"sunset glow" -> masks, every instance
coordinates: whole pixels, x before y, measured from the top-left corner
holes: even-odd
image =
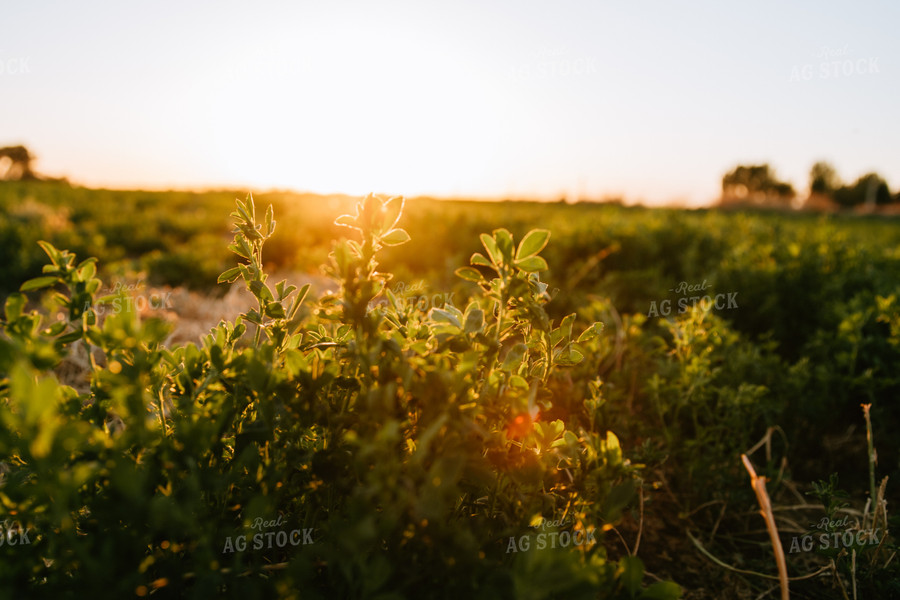
[[[812,162],[828,159],[850,180],[868,171],[879,171],[893,188],[900,185],[899,123],[892,115],[900,84],[894,65],[900,44],[888,30],[897,6],[881,6],[878,20],[862,5],[850,11],[814,4],[786,9],[774,3],[727,9],[703,2],[687,12],[661,1],[626,7],[575,1],[558,7],[491,4],[346,3],[318,5],[269,2],[257,6],[157,3],[139,8],[104,2],[61,4],[7,6],[1,27],[0,60],[7,70],[0,76],[5,108],[0,115],[4,144],[24,143],[38,155],[38,170],[89,185],[124,187],[202,187],[287,188],[328,193],[557,198],[624,196],[630,201],[705,203],[717,197],[721,175],[738,162],[770,162],[781,176],[803,189]]]

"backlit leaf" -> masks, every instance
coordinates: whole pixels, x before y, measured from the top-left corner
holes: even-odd
[[[548,266],[544,258],[537,256],[532,256],[521,260],[514,261],[515,266],[526,272],[537,272],[547,270]]]
[[[481,281],[482,277],[480,273],[476,269],[469,267],[463,267],[456,269],[455,274],[459,277],[465,280],[475,282]]]
[[[403,229],[397,228],[399,229],[394,229],[382,236],[380,239],[383,244],[389,246],[396,246],[408,242],[410,238],[409,234]]]
[[[516,254],[516,260],[518,261],[538,254],[548,243],[550,236],[550,231],[545,229],[536,229],[529,232],[520,242]]]

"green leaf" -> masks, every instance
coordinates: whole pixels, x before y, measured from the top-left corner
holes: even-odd
[[[482,331],[484,326],[484,313],[481,309],[476,307],[468,312],[466,316],[464,331],[468,334],[478,333]]]
[[[274,216],[274,212],[273,205],[269,204],[266,211],[265,220],[267,231],[266,237],[270,236],[274,232],[275,226]]]
[[[241,275],[241,271],[240,267],[233,267],[220,274],[217,280],[217,283],[223,283],[225,282],[230,283],[236,280]]]
[[[237,205],[239,213],[240,211],[240,216],[248,223],[252,223],[253,220],[250,215],[244,203],[237,199]]]
[[[595,322],[587,328],[584,331],[578,338],[577,341],[581,343],[595,338],[601,334],[604,328],[604,324],[601,322]]]
[[[571,339],[573,325],[576,318],[576,313],[571,313],[563,318],[558,329],[560,336],[560,341],[568,343]]]
[[[535,423],[535,427],[542,449],[544,450],[565,445],[565,440],[561,439],[565,432],[565,427],[562,421],[558,419],[550,423],[542,422]]]
[[[502,262],[502,254],[496,242],[492,236],[483,233],[480,236],[481,241],[488,253],[488,257],[489,257],[494,266],[499,266]],[[479,264],[474,262],[475,255],[473,255],[473,264]]]
[[[277,302],[272,302],[266,305],[265,311],[266,315],[272,318],[285,318],[286,315],[284,310],[283,305]]]
[[[640,600],[676,600],[682,597],[682,590],[675,582],[656,582],[648,587],[639,597]]]
[[[398,228],[390,231],[383,235],[380,239],[381,243],[387,246],[396,246],[407,242],[411,239],[408,233],[403,229]]]
[[[353,256],[357,257],[361,257],[363,253],[362,249],[362,245],[358,242],[354,240],[347,240],[346,245],[349,249]]]
[[[42,276],[27,281],[22,284],[19,290],[23,292],[36,290],[51,286],[58,281],[58,277],[54,276]]]
[[[509,263],[513,262],[514,254],[514,243],[512,234],[506,228],[501,228],[493,230],[493,235],[505,261],[505,262]]]
[[[548,429],[552,437],[549,439],[556,439],[563,435],[565,429],[565,425],[561,419],[557,419],[548,425]]]
[[[620,579],[625,589],[633,598],[640,590],[644,574],[644,566],[641,560],[634,556],[626,556],[621,558],[618,564],[618,568],[620,572]]]
[[[290,295],[294,291],[297,289],[295,285],[288,285],[286,280],[282,280],[276,284],[276,291],[278,300],[282,300]]]
[[[240,256],[247,259],[251,258],[252,251],[250,247],[247,243],[246,237],[242,235],[237,235],[234,242],[227,247]]]
[[[68,344],[76,341],[82,338],[82,331],[77,330],[59,337],[56,341],[60,344]]]
[[[30,443],[30,451],[37,458],[42,458],[48,455],[53,445],[55,433],[61,423],[56,411],[57,397],[57,383],[51,378],[35,378],[24,367],[16,366],[10,378],[11,398],[28,399],[21,406],[23,421],[37,429],[37,435]]]
[[[612,466],[618,466],[622,464],[622,453],[619,441],[616,435],[611,431],[607,431],[606,441],[602,443],[604,451],[605,451],[608,463]]]
[[[265,302],[274,302],[274,297],[268,287],[262,281],[254,280],[249,282],[249,286],[253,294],[259,299]]]
[[[256,213],[254,200],[253,199],[252,193],[248,194],[248,198],[247,205],[250,213],[254,218]]]
[[[288,318],[293,320],[295,315],[300,307],[304,301],[308,293],[310,288],[310,284],[306,283],[300,290],[295,298],[291,307],[290,312]]]
[[[450,323],[459,328],[461,327],[461,323],[455,314],[446,310],[434,308],[431,312],[434,320],[440,322],[445,322]]]
[[[65,321],[57,321],[50,326],[46,329],[45,334],[49,336],[57,336],[61,334],[65,329],[67,325]]]
[[[12,322],[18,319],[21,314],[26,302],[26,297],[19,293],[13,293],[6,299],[5,306],[6,322]]]
[[[393,197],[383,204],[382,211],[382,216],[381,231],[390,231],[396,226],[400,219],[405,202],[404,197]]]
[[[78,276],[81,281],[87,281],[94,277],[96,273],[96,258],[88,258],[79,265],[77,272]]]
[[[61,266],[62,260],[62,256],[61,252],[48,242],[42,240],[37,242],[40,247],[41,247],[51,260],[53,264],[57,266]]]
[[[478,265],[482,266],[493,267],[492,263],[483,255],[479,253],[474,253],[469,260],[472,265]]]
[[[550,236],[550,231],[545,229],[536,229],[530,231],[520,242],[516,254],[517,261],[537,255],[548,243]]]
[[[634,498],[636,494],[636,485],[633,479],[629,479],[612,487],[603,501],[602,506],[602,513],[604,518],[609,521],[615,521],[619,519],[623,511]]]
[[[358,230],[359,228],[355,226],[358,219],[353,215],[346,214],[340,216],[335,219],[334,224],[340,226],[347,227]]]
[[[259,240],[263,238],[262,234],[256,229],[247,225],[239,224],[238,226],[240,230],[248,239],[255,240]]]
[[[249,252],[245,252],[245,250],[241,247],[244,245],[239,245],[235,243],[227,245],[227,248],[236,254],[246,259],[250,258]]]
[[[515,266],[526,272],[537,272],[547,270],[548,266],[544,258],[537,256],[532,256],[521,260],[514,261]]]
[[[554,362],[561,366],[571,366],[579,364],[583,361],[584,357],[583,353],[571,343],[557,350],[554,355]]]
[[[526,380],[522,377],[518,375],[511,375],[508,383],[509,387],[518,389],[527,390],[529,386]]]
[[[247,258],[251,258],[252,252],[251,248],[248,244],[247,238],[241,236],[237,241],[244,253]]]
[[[242,315],[244,319],[256,325],[262,325],[262,319],[260,313],[255,309],[251,309],[246,313]]]
[[[398,300],[396,296],[389,288],[385,288],[384,291],[386,297],[387,297],[388,301],[394,312],[400,313],[399,306]]]
[[[483,279],[481,273],[475,269],[471,267],[463,267],[456,269],[455,274],[459,277],[465,280],[474,282],[478,282]]]
[[[503,361],[501,369],[508,371],[512,371],[517,369],[521,363],[527,351],[527,346],[520,342],[508,351]]]

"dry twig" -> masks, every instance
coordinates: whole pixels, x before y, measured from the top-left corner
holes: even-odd
[[[751,477],[751,485],[755,492],[761,508],[761,513],[766,522],[775,555],[779,573],[782,600],[789,600],[789,586],[785,556],[778,534],[769,498],[765,486],[765,478],[759,478],[746,454],[741,454],[742,460]]]

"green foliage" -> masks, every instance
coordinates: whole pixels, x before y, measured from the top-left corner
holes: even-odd
[[[849,505],[845,500],[850,496],[847,492],[838,488],[838,474],[832,473],[827,482],[822,480],[813,483],[813,489],[810,494],[818,498],[825,508],[825,515],[829,522],[834,521],[838,510],[844,508]],[[828,528],[827,531],[833,531],[833,528]]]
[[[276,229],[272,206],[259,221],[253,198],[237,203],[233,244],[239,263],[221,273],[219,282],[242,281],[258,302],[233,322],[221,322],[198,344],[165,348],[168,325],[127,310],[105,315],[95,307],[114,298],[94,296],[102,286],[93,258],[76,264],[74,255],[42,242],[51,263],[7,298],[0,328],[0,518],[30,531],[31,543],[0,546],[0,590],[30,597],[127,597],[151,594],[167,597],[315,598],[496,597],[677,598],[681,588],[660,582],[644,589],[643,563],[637,557],[609,560],[602,533],[618,522],[640,484],[640,468],[625,457],[617,436],[596,421],[597,386],[559,393],[571,370],[592,368],[602,329],[571,314],[557,321],[546,312],[547,286],[540,278],[549,231],[532,230],[517,244],[504,228],[480,238],[488,255],[477,254],[459,274],[475,288],[464,308],[447,307],[423,313],[399,305],[385,285],[391,275],[378,271],[379,252],[411,239],[398,225],[404,201],[369,196],[335,222],[354,233],[333,246],[327,271],[340,282],[340,290],[309,303],[307,292],[283,281],[271,287],[263,263],[263,248]],[[568,518],[574,531],[597,531],[597,543],[509,554],[507,540],[529,534],[539,518]],[[73,352],[86,355],[90,364],[90,389],[82,393],[58,382],[52,369]],[[258,548],[248,542],[264,532],[302,532],[303,543]],[[49,313],[61,317],[47,327],[38,311],[28,311],[25,294],[45,291]],[[370,302],[382,293],[390,300],[385,311],[369,311]]]
[[[677,466],[670,475],[674,488],[679,489],[686,508],[716,498],[727,498],[737,490],[739,494],[750,493],[743,485],[746,477],[735,458],[752,445],[772,423],[777,423],[783,409],[778,403],[775,392],[785,387],[782,363],[769,345],[751,344],[713,312],[697,306],[677,318],[663,321],[664,331],[659,335],[637,327],[644,319],[639,318],[629,339],[627,351],[639,372],[652,371],[646,382],[646,393],[635,402],[642,426],[635,427],[641,436],[660,443],[667,459]]]
[[[858,464],[865,434],[859,426],[859,403],[870,403],[880,473],[889,476],[888,497],[900,473],[900,407],[895,400],[900,389],[900,231],[890,219],[659,209],[606,205],[365,199],[277,194],[256,195],[255,205],[273,204],[279,219],[276,236],[247,200],[235,210],[232,193],[123,192],[21,182],[0,184],[0,292],[6,311],[0,343],[1,396],[8,399],[14,372],[26,373],[38,387],[18,390],[50,389],[57,366],[66,356],[92,364],[91,387],[57,390],[39,423],[21,424],[31,436],[3,449],[30,447],[57,457],[56,435],[70,436],[69,465],[92,461],[102,471],[78,491],[63,495],[78,532],[87,531],[86,508],[115,491],[129,470],[179,496],[171,516],[187,523],[183,537],[218,563],[197,566],[167,520],[155,525],[142,501],[134,501],[142,531],[105,524],[111,551],[77,533],[84,556],[113,556],[118,546],[168,544],[138,578],[122,567],[125,594],[170,574],[194,573],[175,595],[185,595],[199,585],[228,585],[228,590],[337,589],[358,597],[408,581],[407,596],[431,574],[451,575],[459,589],[511,596],[546,593],[539,581],[602,562],[588,588],[609,590],[625,555],[613,533],[585,558],[556,549],[505,554],[507,539],[527,532],[534,516],[571,516],[587,527],[613,523],[630,544],[641,518],[634,497],[643,493],[646,529],[690,516],[692,529],[721,534],[704,542],[720,556],[751,562],[755,553],[737,543],[726,552],[715,544],[740,537],[747,522],[726,517],[718,525],[719,507],[755,504],[738,456],[773,429],[778,447],[763,463],[774,502],[789,497],[784,481],[824,481],[835,471],[850,492],[870,490],[869,473]],[[162,348],[168,326],[130,314],[109,315],[96,283],[137,272],[149,281],[212,289],[217,274],[248,288],[255,298],[239,320],[221,324],[196,346]],[[254,514],[316,529],[315,542],[280,554],[221,553],[226,537],[245,533],[249,505],[259,495]],[[681,531],[667,530],[663,547],[647,532],[639,552],[649,571],[709,589],[708,580],[693,580],[692,546],[676,547]],[[738,293],[736,308],[647,317],[650,303],[680,298],[672,291],[680,282],[709,284],[709,293]],[[324,261],[339,291],[319,297],[266,277],[276,269],[312,270]],[[395,296],[395,281],[420,281],[455,298],[452,306],[426,312]],[[91,436],[130,436],[130,464],[105,440],[92,454],[82,454],[79,432],[58,424],[87,420]],[[55,569],[100,582],[103,563],[60,553]],[[3,456],[0,477],[32,485],[34,464]],[[92,268],[61,252],[44,273],[42,239],[80,256],[98,256]],[[358,522],[368,543],[330,549],[325,540],[354,540]],[[224,239],[229,209],[236,224],[231,263]],[[48,514],[58,492],[54,482],[35,505]],[[134,523],[128,503],[111,508],[119,523]],[[66,477],[56,463],[47,462],[43,481]],[[151,476],[150,458],[175,470]],[[2,505],[26,521],[33,514],[12,503]],[[16,292],[30,277],[46,288]],[[434,519],[453,503],[455,521]],[[763,552],[756,570],[769,570],[772,558]],[[152,423],[138,439],[138,414]],[[670,572],[666,555],[685,561]],[[371,583],[348,584],[378,570]],[[18,550],[3,563],[21,565]],[[448,486],[428,486],[436,474]],[[372,562],[387,556],[384,572]]]

